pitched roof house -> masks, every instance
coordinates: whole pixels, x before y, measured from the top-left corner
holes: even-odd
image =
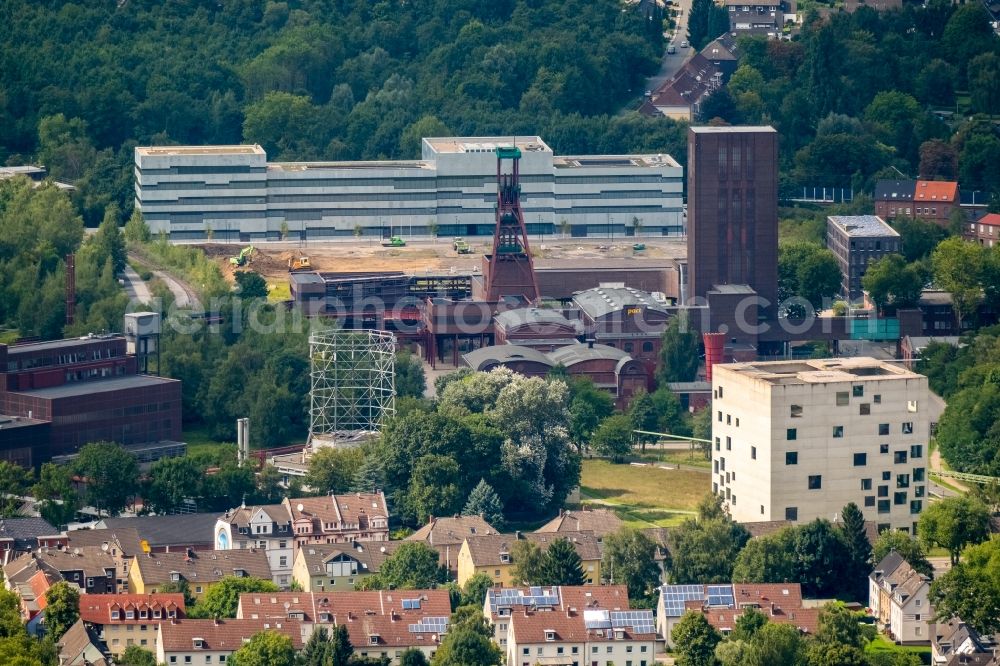
[[[252,577],[271,580],[271,573],[266,553],[255,550],[203,551],[189,550],[185,552],[153,553],[134,557],[130,570],[130,591],[137,594],[156,593],[163,584],[186,582],[192,595],[197,599],[201,598],[210,586],[227,577]]]

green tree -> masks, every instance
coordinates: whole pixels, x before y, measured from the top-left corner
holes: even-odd
[[[583,585],[586,581],[581,559],[574,546],[568,539],[558,538],[553,541],[545,552],[540,572],[540,585],[576,586]]]
[[[926,259],[937,246],[947,235],[947,231],[933,222],[916,218],[908,218],[904,217],[893,220],[893,226],[900,236],[903,258],[909,263]]]
[[[409,507],[422,523],[435,515],[453,515],[461,504],[461,490],[459,484],[461,471],[457,462],[449,456],[429,454],[415,460],[408,496]]]
[[[722,639],[721,635],[711,625],[702,613],[689,610],[674,627],[671,633],[671,640],[678,658],[678,666],[715,666],[715,649]]]
[[[804,642],[798,629],[790,624],[767,623],[757,631],[750,643],[745,659],[746,666],[768,666],[772,664],[780,664],[794,666],[803,665],[803,658]]]
[[[867,577],[871,570],[872,546],[868,539],[863,513],[855,503],[851,502],[846,505],[841,512],[841,522],[837,525],[842,541],[846,544],[847,558],[842,569],[845,582],[843,587],[856,601],[863,601],[867,599],[868,591]]]
[[[423,542],[406,542],[401,545],[382,563],[379,572],[362,580],[368,589],[426,589],[435,587],[445,581],[446,573],[440,565],[438,552]]]
[[[139,646],[130,644],[116,662],[122,666],[156,666],[156,658],[154,653]]]
[[[409,397],[422,398],[426,390],[426,378],[422,362],[418,357],[408,352],[402,351],[396,354],[395,363],[395,388],[397,397]]]
[[[330,635],[326,628],[321,626],[315,629],[304,646],[299,656],[299,666],[332,666],[332,652],[333,644],[330,640]]]
[[[76,585],[72,585],[64,581],[59,581],[51,586],[46,592],[45,626],[48,635],[57,640],[74,624],[79,620],[80,589]]]
[[[921,514],[918,525],[919,537],[926,547],[939,546],[949,551],[953,565],[958,562],[960,553],[967,545],[980,543],[989,537],[989,513],[986,506],[974,498],[966,496],[958,496],[944,499],[931,504]]]
[[[691,327],[686,314],[680,314],[670,319],[662,337],[658,380],[663,383],[693,381],[696,375],[699,363],[699,343],[697,334]]]
[[[154,511],[165,514],[173,512],[189,498],[196,498],[199,494],[204,470],[195,460],[189,457],[164,458],[154,462],[149,471],[150,481],[146,499]]]
[[[882,530],[872,548],[872,562],[875,566],[891,552],[895,551],[917,571],[929,577],[934,575],[933,567],[927,559],[925,552],[918,540],[909,534],[900,530]]]
[[[318,492],[325,494],[342,494],[351,490],[356,476],[367,459],[363,450],[359,448],[342,448],[322,447],[310,457],[308,470],[305,479],[306,484]],[[372,488],[364,491],[371,492]]]
[[[965,549],[959,562],[932,583],[929,596],[938,620],[945,621],[958,617],[984,635],[1000,631],[1000,553],[1000,539],[995,536],[988,541]]]
[[[862,629],[860,621],[863,617],[861,613],[850,610],[842,602],[829,602],[820,610],[817,630],[815,636],[816,642],[862,649],[869,642],[869,638]]]
[[[424,652],[417,648],[408,648],[402,652],[399,658],[399,666],[429,666],[429,663]]]
[[[672,582],[680,584],[698,584],[731,582],[734,561],[751,536],[743,526],[732,521],[722,508],[721,499],[709,493],[699,504],[697,519],[688,519],[668,534],[668,542],[671,559],[670,575]]]
[[[347,627],[344,623],[336,626],[332,633],[331,640],[332,647],[330,652],[332,659],[332,666],[347,666],[350,662],[354,649],[350,641]]]
[[[574,377],[569,379],[570,397],[570,411],[569,429],[572,440],[580,451],[590,439],[600,422],[614,412],[614,400],[608,392],[598,388],[594,384],[589,378]]]
[[[234,666],[296,666],[296,654],[290,637],[276,631],[269,630],[260,632],[251,636],[250,640],[230,655],[228,663]]]
[[[436,651],[431,661],[432,666],[464,666],[472,664],[487,666],[495,666],[501,663],[503,658],[499,648],[492,640],[490,635],[466,622],[457,626],[452,625]]]
[[[197,604],[197,616],[208,618],[236,618],[240,595],[244,593],[253,593],[276,592],[280,589],[271,581],[253,577],[244,577],[226,576],[217,583],[209,587],[201,601]]]
[[[39,480],[31,489],[31,494],[38,502],[39,511],[42,517],[50,523],[58,528],[74,520],[76,513],[81,507],[81,500],[74,486],[71,469],[67,466],[58,465],[54,463],[44,463],[40,469]]]
[[[27,489],[32,480],[32,473],[17,464],[6,461],[0,461],[0,517],[5,518],[20,517],[21,497],[26,494]]]
[[[881,310],[890,305],[894,307],[914,307],[918,302],[927,277],[919,264],[908,264],[903,257],[897,254],[889,254],[869,264],[861,282],[863,288]]]
[[[827,520],[817,519],[796,529],[795,550],[798,566],[798,579],[802,584],[803,594],[811,596],[832,596],[843,591],[850,583],[844,580],[844,568],[848,556],[847,547],[837,530]]]
[[[981,278],[984,268],[985,250],[977,244],[969,243],[959,238],[948,238],[940,243],[931,255],[931,263],[935,282],[938,286],[951,294],[956,316],[960,324],[975,312],[982,300],[982,291]]]
[[[266,299],[268,292],[266,280],[259,273],[252,271],[239,271],[235,273],[236,288],[240,296],[245,299]]]
[[[511,571],[512,582],[516,585],[540,585],[542,578],[542,569],[546,558],[537,544],[526,540],[517,540],[510,549]]]
[[[472,491],[461,514],[468,516],[478,515],[497,530],[502,531],[505,525],[502,501],[490,485],[482,478]]]
[[[920,177],[926,179],[939,179],[953,180],[957,177],[958,163],[958,153],[951,144],[939,139],[931,139],[921,144],[919,151],[920,156],[919,169]],[[908,218],[900,218],[911,222],[916,220]],[[904,252],[906,251],[904,237]]]
[[[494,584],[492,577],[485,573],[477,573],[470,577],[465,583],[461,592],[461,605],[467,605],[483,607],[488,590],[492,588]]]
[[[798,570],[798,562],[795,556],[795,545],[796,529],[790,527],[768,535],[749,541],[739,552],[734,564],[732,577],[733,581],[745,583],[768,583],[793,582],[797,580]]]
[[[655,560],[657,546],[646,534],[633,528],[623,527],[618,531],[604,537],[601,567],[602,574],[611,584],[625,584],[628,589],[629,598],[634,607],[651,607],[654,602],[661,576],[661,571]]]
[[[127,254],[124,237],[118,225],[118,218],[119,212],[116,206],[112,205],[107,208],[103,219],[94,238],[95,245],[100,249],[101,263],[107,259],[111,260],[113,271],[116,275],[124,271],[127,261]]]
[[[597,428],[591,439],[591,444],[596,452],[610,458],[613,463],[621,463],[632,450],[633,438],[632,432],[633,426],[632,419],[626,414],[615,414],[603,420]]]
[[[352,481],[351,490],[358,492],[373,492],[386,489],[385,466],[382,460],[373,454],[366,454],[364,460],[355,473]]]
[[[83,446],[73,464],[78,474],[84,477],[86,484],[86,495],[88,502],[100,511],[105,511],[111,515],[116,515],[124,508],[137,489],[139,471],[135,457],[118,444],[107,442],[98,442]]]
[[[824,301],[838,293],[841,286],[841,273],[835,257],[832,252],[815,244],[798,242],[794,243],[782,243],[779,247],[778,269],[779,279],[779,300],[783,301],[794,296],[802,297],[818,310],[824,307]]]

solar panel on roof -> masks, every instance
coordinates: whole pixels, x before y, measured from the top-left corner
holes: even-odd
[[[447,629],[449,618],[445,617],[424,617],[419,623],[411,624],[407,627],[411,633],[442,633]]]
[[[709,606],[719,607],[720,606],[733,606],[735,603],[732,585],[709,585],[707,588],[707,601]]]
[[[684,614],[686,601],[704,599],[704,586],[700,585],[666,585],[661,588],[666,616],[671,617],[678,617]]]

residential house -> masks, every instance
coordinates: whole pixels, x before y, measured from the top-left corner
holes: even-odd
[[[268,580],[272,578],[267,556],[264,552],[256,549],[221,551],[195,551],[160,553],[151,553],[134,557],[129,572],[129,591],[141,595],[157,593],[163,585],[186,583],[195,600],[200,600],[211,586],[226,577],[252,577]]]
[[[482,516],[465,516],[458,515],[450,517],[430,517],[428,523],[406,538],[407,541],[421,541],[438,551],[443,564],[453,578],[457,575],[458,555],[465,538],[472,536],[498,534],[497,530],[490,525]]]
[[[993,247],[995,244],[1000,246],[1000,214],[990,213],[982,217],[977,221],[967,223],[964,237],[968,240],[976,242],[985,247]]]
[[[945,227],[949,225],[952,211],[960,209],[961,201],[958,183],[953,181],[935,181],[917,180],[913,200],[915,217],[934,222],[940,226]]]
[[[725,6],[729,14],[730,32],[739,35],[765,36],[771,39],[780,39],[787,20],[794,21],[794,9],[783,0],[725,0]]]
[[[873,616],[877,618],[880,629],[899,644],[924,643],[929,642],[928,622],[932,619],[928,599],[930,579],[912,568],[897,552],[893,551],[881,560],[869,576],[869,603]]]
[[[722,72],[724,80],[728,80],[739,66],[739,48],[737,38],[733,33],[727,32],[717,38],[704,47],[700,53],[711,63]]]
[[[660,589],[656,616],[657,632],[666,642],[668,647],[672,645],[671,632],[684,614],[689,611],[702,612],[708,621],[725,635],[732,630],[739,615],[749,608],[757,609],[768,615],[770,621],[794,625],[804,632],[814,633],[818,622],[818,609],[804,608],[800,583],[758,584],[737,584],[687,585],[663,585]]]
[[[8,562],[18,554],[36,550],[43,547],[49,547],[54,548],[65,544],[66,540],[56,528],[42,518],[29,517],[27,518],[8,518],[0,519],[0,562],[4,563]]]
[[[82,621],[78,620],[62,636],[57,643],[59,666],[106,666],[110,663],[106,658],[100,646],[100,641],[94,634]]]
[[[285,504],[250,507],[242,506],[227,512],[218,518],[215,527],[215,549],[226,550],[256,548],[267,554],[274,582],[284,589],[289,588],[291,582],[294,557],[294,541],[292,531],[291,513]]]
[[[362,578],[378,572],[380,566],[390,553],[389,544],[397,544],[401,542],[358,542],[351,546],[346,544],[338,546],[304,546],[298,550],[293,566],[292,578],[305,592],[344,591],[352,591],[356,582]]]
[[[711,94],[725,83],[725,76],[722,68],[715,65],[702,54],[696,54],[675,73],[674,77],[666,82],[649,96],[640,108],[638,112],[651,116],[662,115],[672,119],[690,122],[699,119],[701,114],[701,105]]]
[[[569,540],[581,558],[587,585],[598,585],[601,580],[600,562],[602,553],[601,538],[592,532],[530,533],[517,532],[513,534],[504,534],[473,536],[467,537],[459,553],[457,582],[462,585],[475,574],[484,573],[492,578],[495,586],[510,587],[515,584],[510,572],[513,566],[512,553],[513,545],[519,540],[526,540],[537,544],[544,553],[555,539],[563,538]]]
[[[213,532],[218,517],[218,513],[195,513],[189,514],[146,516],[119,518],[105,518],[94,526],[100,529],[108,529],[117,532],[124,529],[133,529],[138,533],[141,542],[145,542],[143,549],[154,553],[192,550],[213,550]]]
[[[103,641],[112,657],[119,658],[129,646],[133,645],[155,652],[157,647],[157,624],[185,618],[185,605],[183,593],[160,593],[146,595],[130,594],[82,595],[80,602],[80,618]]]
[[[997,666],[997,655],[1000,654],[1000,635],[981,635],[959,618],[955,618],[950,621],[931,625],[931,663],[935,666]]]
[[[540,533],[567,532],[592,532],[597,536],[602,538],[621,529],[625,523],[610,509],[591,508],[585,505],[582,510],[567,510],[561,509],[558,516],[535,531]]]
[[[916,188],[916,180],[881,180],[877,181],[874,194],[875,206],[875,215],[886,220],[890,220],[900,217],[914,217],[913,209],[914,205],[913,201]]]
[[[199,665],[225,665],[231,654],[242,647],[254,635],[263,631],[276,631],[290,637],[294,648],[300,651],[304,644],[300,622],[280,619],[274,621],[237,619],[186,619],[163,622],[158,625],[156,643],[156,663],[168,666]]]
[[[400,654],[410,648],[421,649],[430,660],[447,628],[451,611],[448,590],[432,590],[400,590],[321,593],[317,592],[245,593],[241,595],[236,617],[261,622],[297,621],[301,623],[304,637],[310,635],[316,628],[324,626],[331,630],[335,625],[345,625],[356,654],[363,657],[385,658],[398,665]]]
[[[68,531],[66,535],[68,549],[79,548],[99,548],[108,554],[114,562],[117,570],[116,579],[116,587],[119,592],[128,592],[128,567],[133,557],[143,552],[141,541],[137,531],[132,528],[119,528],[117,529],[87,529]]]
[[[550,611],[555,613],[566,612],[571,608],[581,609],[626,610],[630,608],[626,585],[609,585],[607,586],[558,586],[544,587],[538,586],[514,588],[492,588],[487,591],[483,609],[484,616],[494,629],[494,641],[506,652],[508,627],[512,615],[527,610],[542,612]]]
[[[49,588],[63,579],[59,573],[41,565],[38,561],[28,553],[3,566],[3,582],[5,589],[18,595],[21,616],[28,632],[37,636],[47,603],[46,594]]]
[[[538,664],[580,665],[649,666],[655,663],[656,636],[652,610],[618,610],[569,608],[557,611],[536,611],[524,608],[512,614],[509,621],[506,655],[508,666],[531,666]]]
[[[349,543],[356,541],[389,541],[389,514],[384,494],[379,493],[360,493],[292,499],[286,498],[282,502],[291,516],[295,547],[322,544]]]
[[[45,547],[38,551],[25,554],[17,558],[4,567],[5,574],[12,580],[23,578],[24,574],[16,573],[26,569],[43,570],[56,580],[64,580],[79,587],[82,592],[90,594],[104,594],[116,592],[116,567],[113,558],[101,549],[93,547],[75,547],[71,550]]]

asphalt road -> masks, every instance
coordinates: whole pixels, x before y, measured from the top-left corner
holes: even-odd
[[[147,284],[143,281],[135,270],[130,265],[126,265],[123,275],[125,282],[125,289],[131,301],[144,304],[149,304],[153,298]]]
[[[673,37],[668,39],[667,47],[674,45],[676,49],[676,53],[672,55],[667,52],[669,48],[665,49],[661,63],[660,70],[652,77],[647,80],[646,90],[654,91],[674,75],[689,58],[693,56],[695,52],[691,47],[681,49],[681,43],[687,40],[687,22],[693,0],[675,0],[674,6],[680,9],[681,13],[678,19],[678,24]]]

